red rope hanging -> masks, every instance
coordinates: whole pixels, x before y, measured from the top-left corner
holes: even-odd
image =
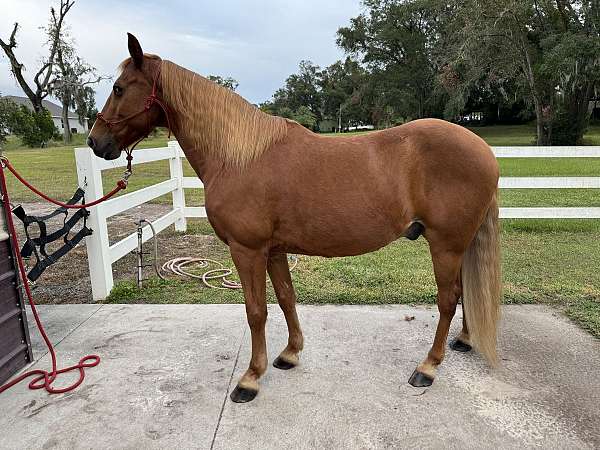
[[[78,364],[61,369],[57,368],[56,352],[44,329],[35,304],[20,251],[20,248],[14,223],[4,170],[8,169],[21,183],[42,198],[60,207],[68,209],[79,209],[93,207],[109,199],[127,187],[127,181],[132,172],[133,149],[145,138],[143,137],[130,148],[125,150],[127,154],[127,170],[123,178],[112,191],[101,198],[87,204],[81,204],[69,205],[63,202],[53,199],[39,190],[22,177],[5,157],[0,157],[0,185],[4,191],[3,204],[6,215],[9,232],[13,237],[13,245],[21,280],[37,326],[50,354],[52,363],[51,371],[37,369],[24,373],[8,383],[0,387],[0,394],[28,378],[36,376],[29,384],[30,389],[44,389],[51,394],[59,394],[72,391],[82,384],[85,378],[85,369],[97,366],[100,362],[100,357],[96,355],[88,355],[81,358]],[[120,120],[107,120],[102,113],[98,113],[98,119],[105,123],[109,129],[113,126],[131,119],[150,110],[153,105],[157,104],[165,113],[170,137],[171,131],[171,125],[167,106],[157,97],[157,83],[160,73],[160,67],[155,76],[151,95],[145,101],[144,109]],[[78,381],[64,388],[56,388],[52,386],[59,375],[76,370],[80,371]]]
[[[109,199],[121,191],[127,189],[127,176],[117,182],[117,186],[110,192],[101,198],[90,203],[69,205],[63,202],[53,199],[39,190],[22,177],[6,158],[1,158],[0,163],[2,169],[7,168],[23,185],[42,198],[60,207],[67,209],[81,209],[95,206]],[[128,168],[126,174],[131,172],[131,160],[128,158]]]
[[[97,366],[100,362],[100,357],[97,355],[89,355],[82,357],[78,363],[72,366],[60,369],[57,368],[57,361],[55,349],[47,335],[39,316],[32,294],[19,248],[19,244],[11,210],[10,201],[5,178],[4,168],[10,168],[9,164],[0,166],[0,185],[4,193],[3,198],[3,204],[6,216],[9,233],[12,237],[13,245],[21,280],[37,326],[50,354],[52,363],[52,367],[50,371],[39,369],[34,370],[24,373],[8,383],[0,387],[0,394],[26,379],[35,376],[29,383],[29,388],[33,390],[44,389],[50,394],[59,394],[68,392],[73,390],[82,384],[85,378],[85,369]],[[76,370],[79,370],[79,377],[77,381],[70,385],[62,388],[54,388],[53,385],[59,375]]]

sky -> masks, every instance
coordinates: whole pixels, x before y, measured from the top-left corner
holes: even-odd
[[[231,76],[239,81],[238,93],[253,103],[259,103],[269,99],[291,73],[295,73],[301,60],[310,60],[319,65],[326,66],[343,57],[343,52],[335,44],[336,30],[361,12],[360,0],[196,0],[77,0],[66,20],[80,54],[103,75],[114,76],[118,64],[128,55],[126,33],[131,32],[138,38],[145,52],[153,53],[204,75]],[[60,0],[0,0],[0,37],[7,42],[15,22],[19,22],[17,55],[27,68],[26,77],[30,82],[37,70],[41,57],[49,50],[44,45],[45,37],[39,27],[47,23],[50,6],[58,6]],[[0,94],[5,95],[24,95],[10,72],[10,63],[0,50]],[[110,92],[112,81],[106,81],[97,86],[96,101],[100,109]]]

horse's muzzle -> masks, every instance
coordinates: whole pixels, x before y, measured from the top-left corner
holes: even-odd
[[[112,160],[116,159],[120,156],[121,152],[114,140],[115,139],[109,138],[99,139],[94,137],[90,135],[87,140],[87,144],[93,151],[96,156],[102,158],[106,160]]]

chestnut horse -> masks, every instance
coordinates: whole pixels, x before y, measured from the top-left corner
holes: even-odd
[[[247,317],[251,333],[252,354],[249,366],[230,396],[234,402],[252,401],[259,390],[259,379],[267,369],[265,326],[267,317],[266,278],[268,272],[289,330],[288,344],[272,365],[285,370],[296,367],[304,342],[296,310],[296,298],[288,266],[287,253],[336,257],[357,255],[375,251],[401,237],[416,239],[422,234],[429,244],[438,292],[439,320],[432,348],[408,381],[414,386],[430,386],[444,357],[449,328],[460,297],[463,301],[465,317],[462,332],[450,346],[457,351],[469,351],[472,345],[492,363],[496,362],[496,340],[500,298],[500,281],[497,190],[500,169],[490,147],[476,135],[460,126],[434,119],[417,120],[395,128],[353,137],[321,137],[295,122],[265,114],[233,92],[171,62],[143,53],[137,38],[129,34],[129,58],[122,63],[113,90],[91,132],[87,143],[98,157],[113,159],[157,126],[170,127],[190,163],[204,184],[207,216],[219,238],[228,245],[243,287]]]

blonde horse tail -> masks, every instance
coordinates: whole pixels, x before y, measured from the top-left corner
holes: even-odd
[[[466,251],[462,268],[463,308],[470,339],[472,346],[483,355],[492,366],[497,365],[497,333],[500,316],[501,288],[500,248],[499,235],[499,212],[496,192],[485,217],[476,235]]]

